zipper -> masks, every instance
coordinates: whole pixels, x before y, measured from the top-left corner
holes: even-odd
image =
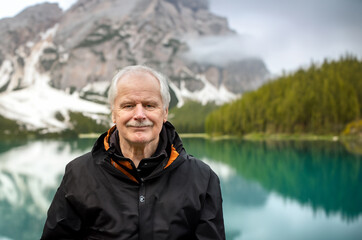
[[[147,214],[146,204],[147,198],[146,194],[146,190],[145,183],[143,178],[140,179],[139,196],[138,200],[139,212],[139,240],[146,239],[144,240],[148,239],[147,240],[152,238],[152,236],[149,236],[147,229],[148,228],[150,228],[149,223],[148,225],[146,217],[147,219],[146,212]]]

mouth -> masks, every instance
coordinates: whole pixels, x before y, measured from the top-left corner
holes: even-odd
[[[131,128],[141,129],[150,127],[152,126],[127,126]]]
[[[145,131],[152,127],[152,125],[144,125],[138,126],[134,125],[130,125],[126,127],[128,127],[128,128],[133,130],[134,131]]]
[[[151,127],[154,125],[150,123],[139,123],[135,122],[137,123],[130,123],[126,124],[126,127],[135,128],[139,129]]]
[[[145,133],[149,131],[151,129],[150,126],[132,126],[127,128],[134,133]]]

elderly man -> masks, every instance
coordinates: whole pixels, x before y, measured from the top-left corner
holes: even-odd
[[[164,76],[152,69],[144,66],[131,66],[123,69],[113,78],[109,92],[109,101],[115,126],[99,137],[91,152],[79,157],[68,164],[62,182],[56,193],[48,212],[48,216],[45,224],[42,239],[142,239],[146,240],[195,239],[225,239],[221,195],[218,177],[206,164],[187,154],[175,129],[167,120],[170,97],[167,81]]]

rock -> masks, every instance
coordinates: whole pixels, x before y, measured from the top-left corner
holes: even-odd
[[[0,49],[3,54],[14,54],[14,52],[19,46],[28,42],[29,41],[34,41],[40,37],[39,33],[44,31],[51,27],[60,20],[62,15],[62,11],[57,4],[53,3],[43,3],[27,8],[12,18],[6,18],[0,20]]]
[[[40,4],[28,8],[13,18],[4,19],[0,21],[0,63],[4,72],[1,91],[11,91],[20,87],[25,87],[34,82],[39,74],[47,75],[51,86],[63,90],[70,89],[81,93],[83,88],[97,82],[109,82],[117,70],[128,65],[145,64],[155,68],[166,74],[170,80],[170,85],[180,104],[187,98],[203,102],[212,101],[221,103],[232,100],[242,92],[254,89],[262,84],[266,79],[268,72],[262,60],[256,59],[247,59],[231,62],[226,65],[213,65],[187,60],[183,57],[184,53],[191,50],[187,38],[194,38],[237,35],[234,31],[229,28],[227,19],[216,15],[210,12],[207,0],[79,0],[70,9],[63,13],[57,4]],[[44,40],[39,33],[44,32],[52,26],[54,34],[47,34],[48,38],[39,50],[39,42]],[[91,89],[83,97],[92,96]],[[102,101],[103,94],[96,99]]]
[[[223,77],[222,81],[225,86],[229,90],[234,93],[241,93],[246,91],[255,90],[264,83],[267,78],[269,73],[263,61],[259,59],[246,59],[243,60],[232,62],[226,65],[223,71]]]

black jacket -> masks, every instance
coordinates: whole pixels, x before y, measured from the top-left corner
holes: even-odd
[[[101,135],[90,152],[74,160],[67,165],[63,179],[56,193],[48,212],[48,216],[44,228],[42,239],[122,239],[133,240],[212,239],[225,239],[222,206],[222,200],[218,176],[209,167],[201,161],[187,154],[183,147],[180,139],[171,124],[165,123],[161,133],[164,137],[166,151],[158,149],[159,154],[152,157],[154,161],[160,161],[150,174],[144,177],[137,177],[134,166],[129,169],[120,165],[113,148],[108,146],[109,137],[113,129]]]

